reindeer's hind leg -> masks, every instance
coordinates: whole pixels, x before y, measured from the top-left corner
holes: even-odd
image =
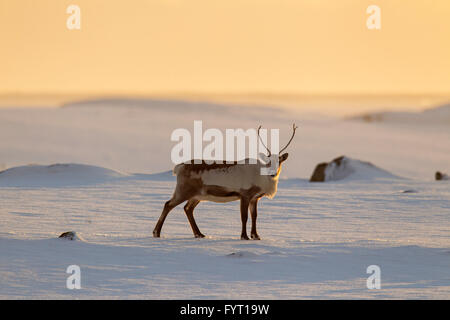
[[[197,225],[193,215],[194,208],[198,205],[200,201],[192,199],[187,202],[187,203],[184,208],[186,214],[189,222],[190,224],[195,237],[198,238],[203,238],[205,237],[200,231]]]
[[[246,225],[248,217],[248,213],[249,201],[246,197],[242,197],[241,200],[240,206],[241,216],[242,225],[241,240],[249,240],[246,229]]]
[[[153,236],[156,237],[160,237],[161,229],[167,216],[170,211],[178,205],[187,200],[187,199],[182,198],[178,198],[174,196],[174,197],[165,203],[165,205],[160,217],[153,231]]]
[[[252,221],[251,234],[251,238],[255,240],[260,240],[260,238],[258,234],[257,233],[256,228],[257,210],[257,206],[258,198],[255,198],[250,201],[250,210]]]

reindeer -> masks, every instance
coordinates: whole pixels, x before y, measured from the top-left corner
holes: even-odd
[[[160,237],[162,226],[169,212],[178,205],[186,201],[184,209],[195,237],[200,238],[206,237],[200,232],[193,215],[194,208],[202,201],[210,201],[223,203],[240,200],[240,207],[242,227],[241,240],[249,240],[246,229],[246,225],[248,217],[248,209],[250,208],[252,222],[251,231],[251,238],[255,240],[260,239],[256,229],[257,203],[261,197],[273,198],[277,191],[278,180],[281,170],[281,165],[288,157],[288,153],[281,154],[289,145],[293,139],[297,128],[294,123],[292,136],[286,146],[276,155],[272,156],[271,152],[264,144],[259,133],[261,126],[259,126],[257,134],[268,154],[268,159],[278,159],[278,165],[276,173],[271,175],[261,175],[261,168],[271,168],[271,161],[264,163],[258,160],[254,164],[248,158],[241,162],[225,163],[221,164],[215,163],[209,164],[204,161],[196,164],[193,160],[175,166],[172,173],[177,176],[177,184],[172,198],[166,202],[160,217],[153,231],[153,237]]]

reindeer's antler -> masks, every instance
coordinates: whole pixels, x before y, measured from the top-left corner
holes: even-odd
[[[296,129],[298,128],[295,124],[294,122],[293,127],[293,132],[291,137],[289,141],[286,146],[279,151],[279,154],[287,148],[293,139],[295,135]]]
[[[268,157],[272,156],[271,155],[271,152],[264,143],[259,133],[262,126],[260,125],[257,130],[257,133],[261,143],[267,151],[268,153]]]

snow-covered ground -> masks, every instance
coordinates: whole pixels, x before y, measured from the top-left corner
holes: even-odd
[[[0,176],[0,298],[89,299],[106,298],[201,299],[400,298],[450,298],[450,181],[433,181],[435,171],[450,172],[450,128],[441,121],[421,123],[362,123],[314,114],[303,114],[283,109],[157,101],[104,100],[58,108],[0,109],[0,168],[7,169]],[[207,237],[203,239],[194,239],[181,204],[169,214],[159,239],[153,238],[151,232],[166,200],[171,196],[175,183],[171,173],[170,150],[175,143],[170,141],[170,133],[176,128],[192,129],[194,120],[203,120],[204,128],[254,128],[260,125],[281,129],[281,143],[289,138],[291,122],[301,125],[289,150],[290,156],[284,166],[277,196],[273,199],[262,199],[259,204],[258,229],[262,241],[240,241],[239,203],[218,204],[206,202],[196,207],[195,216],[200,229]],[[370,162],[393,175],[357,174],[358,178],[322,183],[307,182],[317,163],[330,160],[341,155]],[[71,264],[81,268],[81,290],[66,289],[67,268]],[[381,289],[368,290],[366,268],[375,264],[381,268]],[[56,238],[64,231],[75,231],[82,240],[70,241]]]
[[[419,125],[426,123],[433,125],[439,124],[440,125],[450,125],[450,104],[445,104],[440,106],[424,110],[420,112],[392,111],[371,112],[360,115],[352,116],[348,118],[351,120],[358,120],[368,122],[380,122],[401,123],[405,123]]]

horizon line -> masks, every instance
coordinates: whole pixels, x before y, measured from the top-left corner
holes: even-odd
[[[416,97],[423,96],[450,97],[450,92],[387,92],[349,92],[351,91],[344,92],[340,91],[332,92],[317,92],[285,91],[207,91],[183,91],[179,90],[175,91],[156,91],[152,92],[134,91],[79,91],[29,91],[12,90],[8,91],[0,92],[0,97],[16,97],[54,96],[90,96],[111,97],[118,96],[122,97],[126,96],[137,97],[149,97],[164,96],[168,97],[175,96],[232,96],[265,97]]]

